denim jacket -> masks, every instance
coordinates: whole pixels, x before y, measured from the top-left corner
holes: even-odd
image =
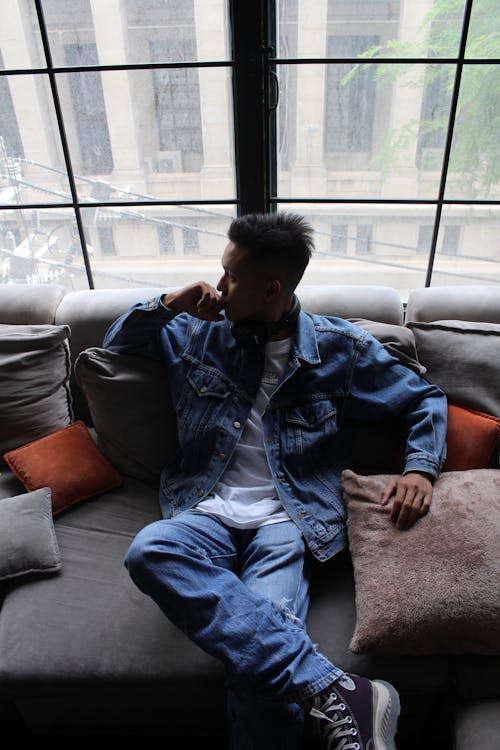
[[[447,402],[443,392],[389,355],[383,345],[364,330],[344,320],[301,312],[292,342],[288,363],[263,415],[264,445],[277,494],[291,519],[299,526],[309,547],[318,560],[326,560],[346,545],[346,512],[342,496],[341,473],[348,465],[343,445],[342,422],[346,418],[369,420],[402,415],[408,433],[404,473],[417,469],[437,477],[445,456]],[[165,467],[160,479],[160,500],[163,514],[167,519],[195,505],[212,491],[228,464],[248,416],[262,376],[263,359],[259,352],[243,350],[230,334],[230,322],[204,322],[184,313],[176,315],[164,307],[158,298],[133,307],[109,328],[103,345],[113,352],[138,354],[162,360],[168,368],[168,381],[178,420],[179,451]]]

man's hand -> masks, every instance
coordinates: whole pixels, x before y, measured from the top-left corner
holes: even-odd
[[[387,504],[392,496],[394,498],[390,518],[398,529],[403,530],[410,528],[418,519],[426,514],[429,510],[433,492],[433,488],[430,475],[418,472],[410,472],[396,480],[392,480],[386,488],[381,501],[383,505]]]
[[[186,312],[195,317],[203,320],[214,321],[219,321],[224,320],[224,316],[220,312],[221,307],[220,296],[216,289],[211,285],[206,282],[201,281],[186,286],[179,290],[162,296],[162,304],[177,313]]]

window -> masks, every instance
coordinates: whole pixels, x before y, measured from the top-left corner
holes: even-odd
[[[97,229],[101,251],[103,255],[115,255],[116,251],[114,242],[113,231],[112,227],[104,226],[98,226]]]
[[[199,170],[202,165],[202,134],[200,104],[200,95],[197,70],[192,68],[179,68],[181,69],[153,70],[153,79],[157,120],[159,152],[157,166],[157,171],[177,172]],[[151,61],[195,59],[195,40],[150,41]]]
[[[75,128],[78,135],[80,171],[84,174],[109,174],[113,169],[113,163],[106,111],[100,74],[92,71],[69,73],[68,81],[72,105]],[[68,65],[74,67],[79,66],[96,65],[98,61],[96,48],[96,44],[66,44],[65,49],[65,58]]]
[[[372,225],[363,224],[357,226],[356,243],[356,254],[370,254],[372,251],[372,239],[373,229]]]
[[[348,225],[346,224],[332,224],[331,231],[331,251],[333,254],[344,255],[347,253]]]
[[[327,66],[326,122],[325,126],[326,152],[336,152],[370,151],[372,146],[375,100],[375,81],[372,69],[362,70],[359,75],[348,81],[346,79],[352,66],[348,64],[336,64]],[[356,57],[379,42],[379,37],[337,36],[328,38],[328,56],[333,58]]]
[[[0,20],[0,283],[44,283],[55,280],[69,289],[95,287],[179,285],[204,277],[216,284],[230,220],[239,213],[285,209],[301,212],[314,226],[316,249],[303,283],[376,284],[395,286],[402,293],[427,284],[500,283],[500,164],[497,125],[500,115],[500,7],[497,0],[327,0],[265,0],[259,4],[228,0],[123,0],[111,3],[94,0],[10,0]]]

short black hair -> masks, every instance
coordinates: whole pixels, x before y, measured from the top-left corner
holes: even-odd
[[[303,217],[297,214],[286,212],[262,214],[255,213],[246,214],[233,220],[228,231],[228,239],[250,253],[252,260],[258,264],[273,266],[279,266],[289,281],[290,291],[293,291],[299,282],[311,258],[313,247],[313,228]]]

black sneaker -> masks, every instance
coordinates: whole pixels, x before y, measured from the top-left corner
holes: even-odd
[[[373,681],[354,675],[346,674],[323,692],[313,697],[310,714],[314,719],[315,728],[322,741],[322,746],[328,750],[395,750],[395,737],[400,707],[399,696],[394,687],[388,683],[379,680]]]

